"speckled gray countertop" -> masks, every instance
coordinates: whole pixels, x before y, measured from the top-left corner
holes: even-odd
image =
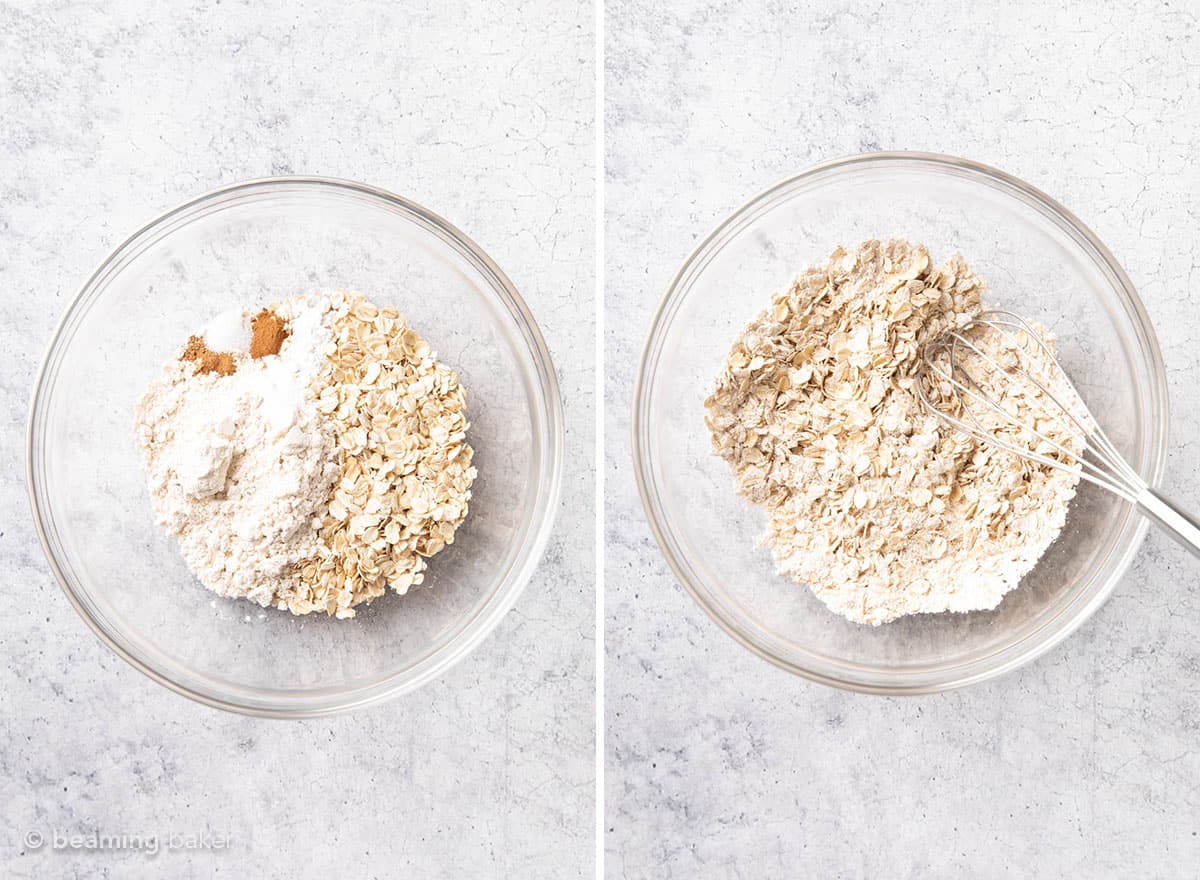
[[[1191,875],[1199,856],[1200,564],[1164,537],[1152,532],[1112,599],[1066,643],[1017,673],[966,690],[924,698],[881,698],[838,692],[790,676],[747,653],[705,616],[670,574],[646,526],[630,471],[629,422],[633,378],[651,314],[677,267],[701,237],[750,196],[817,161],[882,148],[954,153],[1000,167],[1050,192],[1083,218],[1120,259],[1139,289],[1158,333],[1168,372],[1172,408],[1170,456],[1163,486],[1194,510],[1200,508],[1197,466],[1200,306],[1196,289],[1200,185],[1193,158],[1200,135],[1200,75],[1197,21],[1180,3],[1076,4],[919,2],[802,4],[690,2],[663,4],[610,0],[607,13],[607,597],[607,875],[614,878],[939,877],[1171,877]]]
[[[6,611],[1,617],[0,874],[6,877],[503,877],[575,878],[593,875],[593,367],[592,290],[593,12],[569,2],[429,4],[427,12],[392,3],[250,3],[217,1],[180,4],[0,3],[0,468],[0,562]],[[395,702],[345,716],[293,723],[254,720],[195,705],[151,682],[101,646],[74,613],[50,575],[30,523],[24,488],[24,425],[33,375],[52,327],[82,279],[127,232],[187,197],[239,179],[291,173],[345,177],[379,185],[430,206],[471,235],[511,277],[538,320],[558,367],[568,425],[564,496],[545,560],[515,608],[478,650],[441,680]],[[54,834],[229,834],[227,849],[147,853],[54,851]],[[31,831],[45,836],[40,850],[26,845]]]

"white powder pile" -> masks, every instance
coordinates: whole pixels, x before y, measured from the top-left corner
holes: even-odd
[[[769,513],[765,541],[782,573],[809,587],[830,609],[856,622],[879,624],[913,613],[994,608],[1033,566],[1062,528],[1078,476],[1028,461],[959,432],[923,409],[914,385],[923,344],[983,311],[984,282],[956,255],[936,267],[923,246],[901,241],[868,241],[848,250],[838,248],[825,265],[808,269],[739,334],[705,407],[715,451],[731,464],[742,493]],[[987,385],[1002,378],[994,374],[980,384],[1019,420],[1037,426],[1070,450],[1079,447],[1067,424],[1046,423],[1042,414],[1052,410],[1039,394],[1015,395]],[[992,337],[980,345],[999,361],[1009,357]],[[1028,440],[1007,436],[1015,446]]]
[[[198,372],[192,361],[170,361],[160,379],[149,387],[136,409],[136,432],[146,466],[152,503],[160,524],[178,538],[181,553],[190,567],[209,588],[226,597],[244,597],[263,605],[274,605],[291,590],[295,566],[319,553],[320,517],[340,472],[331,425],[317,411],[309,386],[323,363],[335,314],[328,297],[317,295],[289,300],[274,308],[291,331],[277,354],[255,359],[249,356],[250,316],[236,311],[217,317],[203,333],[208,348],[233,354],[237,370],[230,375]]]

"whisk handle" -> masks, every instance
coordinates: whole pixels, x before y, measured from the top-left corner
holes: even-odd
[[[1196,519],[1180,510],[1175,504],[1149,488],[1141,491],[1135,500],[1139,510],[1195,555],[1200,556],[1200,524]]]

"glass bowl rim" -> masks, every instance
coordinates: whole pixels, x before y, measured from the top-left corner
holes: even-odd
[[[492,632],[523,591],[543,555],[553,527],[562,485],[564,429],[561,395],[553,361],[533,315],[507,275],[469,236],[438,214],[413,201],[379,187],[339,178],[307,175],[289,175],[258,178],[218,186],[158,214],[116,245],[88,276],[66,306],[47,343],[34,380],[28,411],[26,435],[26,488],[34,525],[48,566],[74,609],[103,644],[140,672],[165,687],[196,702],[235,713],[266,718],[307,718],[334,714],[372,705],[410,692],[436,678],[467,656]],[[307,191],[335,193],[397,212],[424,228],[468,261],[487,282],[486,292],[499,301],[523,340],[534,391],[535,436],[541,448],[535,505],[520,543],[521,547],[492,596],[463,623],[449,642],[421,658],[410,668],[355,687],[302,690],[292,694],[247,687],[235,687],[227,694],[178,682],[121,632],[111,631],[93,615],[82,595],[88,592],[81,583],[78,594],[65,573],[46,527],[53,519],[47,502],[40,501],[42,487],[37,470],[45,465],[37,445],[50,381],[72,320],[122,260],[146,243],[171,236],[177,229],[164,229],[174,222],[203,219],[206,206],[235,206],[258,193]]]
[[[1152,421],[1146,442],[1149,463],[1142,475],[1151,486],[1157,486],[1165,466],[1169,412],[1165,367],[1155,332],[1135,287],[1112,253],[1080,219],[1050,195],[1014,176],[986,164],[949,155],[922,151],[882,151],[847,156],[821,162],[779,181],[753,196],[701,239],[675,273],[653,315],[642,353],[634,386],[631,429],[634,475],[648,525],[673,574],[695,601],[722,630],[755,655],[791,673],[834,688],[878,695],[918,695],[960,688],[1003,675],[1041,656],[1072,634],[1106,601],[1132,562],[1149,525],[1127,505],[1119,522],[1128,539],[1119,556],[1109,562],[1109,575],[1091,597],[1077,597],[1026,637],[975,659],[930,673],[924,670],[889,673],[873,668],[863,679],[838,673],[853,664],[847,662],[800,664],[768,648],[749,625],[723,613],[721,601],[705,587],[703,577],[693,569],[670,525],[655,477],[649,435],[651,386],[658,366],[658,352],[677,308],[711,259],[747,225],[812,182],[864,167],[893,165],[899,168],[917,168],[991,185],[1052,220],[1108,275],[1151,373],[1147,394]]]

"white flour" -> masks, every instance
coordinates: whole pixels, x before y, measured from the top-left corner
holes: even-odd
[[[288,322],[289,334],[278,354],[253,360],[246,354],[250,318],[233,313],[215,318],[205,333],[209,347],[224,351],[237,341],[236,371],[232,375],[194,374],[193,363],[173,360],[144,394],[136,410],[136,435],[145,460],[152,503],[161,525],[178,538],[181,554],[203,583],[221,596],[248,598],[264,606],[279,604],[294,578],[290,569],[319,552],[320,517],[340,472],[331,426],[318,413],[308,387],[323,362],[334,316],[328,297],[312,296],[282,302],[274,311]]]

